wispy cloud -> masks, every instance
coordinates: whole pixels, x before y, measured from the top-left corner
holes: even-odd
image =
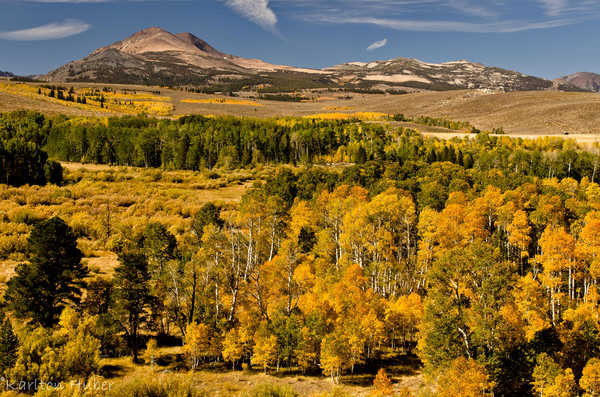
[[[378,41],[377,41],[373,43],[367,47],[367,51],[371,51],[382,48],[382,47],[386,46],[388,41],[386,37],[385,39]]]
[[[57,22],[31,28],[4,32],[0,32],[0,39],[20,41],[32,41],[58,39],[63,38],[79,34],[88,30],[91,26],[84,22],[77,20],[70,19],[62,22]]]
[[[257,24],[268,31],[277,32],[276,26],[278,19],[275,13],[269,6],[269,0],[226,0],[225,4],[244,17]]]
[[[498,12],[494,10],[490,7],[486,7],[482,2],[478,2],[474,5],[472,1],[466,0],[448,0],[447,5],[452,8],[458,11],[467,15],[482,17],[494,17],[498,15]]]
[[[277,7],[280,12],[313,23],[340,23],[371,24],[391,29],[413,31],[486,33],[508,33],[531,30],[548,29],[600,18],[600,1],[596,0],[326,0],[271,0]],[[444,16],[443,20],[438,19],[440,15]]]
[[[568,0],[538,0],[545,9],[547,15],[552,16],[557,16],[561,14],[568,6]]]
[[[397,30],[412,31],[437,32],[457,32],[480,33],[511,33],[529,30],[537,30],[563,26],[571,24],[573,22],[567,19],[561,20],[554,20],[542,22],[512,21],[507,21],[491,23],[475,23],[451,21],[400,20],[396,19],[372,18],[329,18],[325,22],[336,23],[359,24],[370,24]]]

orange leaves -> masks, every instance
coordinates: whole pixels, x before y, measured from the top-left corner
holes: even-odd
[[[387,306],[385,312],[385,326],[389,329],[389,333],[393,338],[405,341],[414,339],[422,321],[424,307],[421,296],[412,292],[409,296],[399,296],[395,301],[387,301]]]
[[[556,273],[566,270],[568,267],[573,265],[575,242],[572,236],[565,231],[563,227],[556,227],[548,226],[542,235],[539,242],[542,254],[535,257],[537,262],[543,265],[546,276],[551,278]]]
[[[264,106],[257,102],[249,100],[240,100],[224,98],[210,98],[208,99],[185,99],[181,100],[182,103],[199,104],[219,104],[232,105],[255,106]]]
[[[292,238],[297,239],[302,229],[302,228],[309,227],[314,224],[315,218],[316,220],[316,215],[312,209],[306,201],[299,201],[294,205],[290,211],[290,222],[289,226],[290,230],[289,236]]]
[[[579,381],[579,384],[582,389],[586,391],[587,394],[584,396],[595,396],[600,394],[600,360],[596,358],[591,358],[587,363],[583,370],[582,375]]]
[[[304,116],[304,118],[310,119],[329,120],[345,120],[358,119],[362,121],[367,121],[386,120],[390,117],[388,114],[377,112],[357,112],[353,113],[323,113]]]
[[[543,290],[539,282],[532,277],[531,273],[519,279],[513,293],[515,304],[525,324],[524,330],[525,336],[528,341],[532,340],[536,333],[544,329],[548,328],[550,324],[546,314],[546,299],[543,294]],[[504,312],[507,318],[513,316],[508,316],[508,312]]]
[[[509,235],[508,238],[509,243],[518,249],[520,260],[529,257],[528,249],[531,242],[530,234],[532,229],[529,225],[527,214],[523,211],[520,210],[515,212],[512,222],[508,225],[507,230]]]
[[[598,279],[600,276],[600,212],[591,212],[586,217],[584,222],[585,224],[580,234],[576,249],[577,256],[588,262],[590,274],[594,279]]]
[[[387,375],[385,369],[381,368],[378,372],[374,380],[373,385],[374,391],[370,394],[373,396],[383,396],[392,395],[394,391],[393,392],[393,387],[390,379]]]
[[[437,220],[436,237],[440,247],[440,250],[449,249],[462,246],[465,242],[463,223],[465,219],[466,213],[464,206],[459,204],[449,204],[439,215]]]
[[[443,397],[479,397],[488,394],[492,389],[494,384],[490,379],[483,366],[472,360],[468,360],[462,357],[458,357],[447,370],[442,373],[438,380],[438,396]]]

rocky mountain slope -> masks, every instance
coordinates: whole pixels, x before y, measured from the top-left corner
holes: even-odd
[[[409,90],[448,90],[469,88],[499,91],[547,90],[554,85],[551,81],[466,61],[461,61],[433,64],[405,58],[367,63],[348,63],[320,70],[270,64],[258,59],[248,59],[222,53],[190,33],[173,34],[155,26],[141,31],[123,40],[96,50],[86,57],[69,63],[39,78],[47,81],[66,82],[88,81],[94,82],[170,85],[194,85],[207,92],[224,91],[259,90],[266,92],[294,91],[300,89],[331,88],[365,92],[380,91],[400,93]]]
[[[555,83],[569,85],[580,89],[581,90],[596,92],[600,92],[600,74],[583,72],[581,72],[559,78],[554,80]]]
[[[346,81],[359,84],[365,81],[402,85],[404,86],[440,90],[459,88],[511,91],[536,90],[544,89],[552,87],[552,82],[540,78],[524,75],[520,73],[493,67],[488,67],[481,64],[463,60],[439,64],[427,63],[414,59],[398,58],[392,60],[363,63],[356,62],[340,65],[327,69],[333,72],[341,73]]]

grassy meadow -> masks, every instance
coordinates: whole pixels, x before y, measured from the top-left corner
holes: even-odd
[[[99,102],[91,101],[84,105],[69,103],[46,97],[49,89],[41,88],[43,95],[38,95],[38,88],[49,84],[41,83],[18,83],[3,80],[0,84],[0,112],[21,109],[38,110],[48,114],[63,114],[81,116],[106,116],[145,113],[151,116],[166,117],[176,117],[192,114],[215,115],[232,115],[246,117],[300,117],[324,114],[337,114],[339,119],[360,112],[392,114],[402,113],[410,117],[427,116],[469,121],[479,129],[486,130],[502,127],[507,134],[522,135],[554,135],[566,132],[577,135],[594,134],[600,133],[600,97],[596,94],[552,91],[512,92],[485,92],[477,90],[462,90],[438,92],[426,91],[398,95],[366,94],[314,90],[299,93],[305,100],[294,102],[287,102],[261,99],[254,92],[240,92],[238,98],[216,95],[209,95],[164,87],[85,83],[59,83],[68,89],[73,88],[77,95],[96,90],[104,94],[107,102],[107,108],[99,108]],[[422,126],[418,130],[423,133],[456,132],[451,130]],[[108,88],[112,92],[102,92]]]
[[[34,221],[53,216],[60,216],[73,225],[79,225],[77,232],[79,246],[83,251],[87,262],[94,272],[103,275],[110,274],[117,261],[116,255],[110,252],[111,241],[106,241],[108,222],[113,230],[141,227],[148,222],[158,221],[167,225],[170,231],[180,239],[186,238],[185,231],[189,229],[190,217],[206,202],[216,202],[226,207],[235,205],[253,181],[261,179],[270,170],[197,172],[183,171],[164,171],[152,169],[71,163],[64,163],[65,183],[62,187],[57,185],[12,187],[0,184],[0,288],[13,273],[15,264],[25,259],[24,254],[26,238]]]

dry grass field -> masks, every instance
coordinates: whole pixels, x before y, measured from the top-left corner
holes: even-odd
[[[132,381],[139,382],[168,382],[173,380],[173,376],[187,378],[196,390],[211,396],[242,396],[261,385],[274,385],[291,389],[301,396],[370,396],[373,390],[372,386],[374,374],[348,375],[343,377],[341,384],[335,385],[330,378],[320,375],[304,375],[296,368],[282,368],[278,371],[271,370],[266,375],[259,369],[232,370],[222,362],[202,364],[199,370],[192,372],[181,372],[184,358],[181,347],[164,347],[157,350],[159,355],[152,360],[145,356],[145,365],[133,365],[129,357],[101,360],[101,372],[108,383],[120,384]],[[410,362],[410,358],[406,357],[406,364],[391,365],[386,369],[393,383],[394,392],[399,396],[403,392],[417,393],[424,385],[423,375],[415,371]]]
[[[220,96],[199,94],[161,87],[78,83],[61,85],[77,89],[110,87],[117,92],[157,93],[173,106],[170,117],[192,114],[217,115],[231,115],[260,118],[286,116],[300,117],[326,113],[337,113],[350,114],[360,112],[381,112],[391,114],[403,113],[408,116],[424,116],[439,117],[459,121],[469,121],[478,128],[485,130],[502,127],[508,135],[554,135],[568,132],[572,135],[600,134],[600,95],[593,93],[574,93],[551,91],[489,93],[478,90],[466,90],[439,92],[418,92],[402,95],[390,95],[320,92],[304,93],[312,100],[301,102],[285,102],[256,99],[254,93],[246,93],[238,98],[228,98]],[[96,112],[92,110],[66,106],[48,101],[45,97],[33,98],[0,91],[0,112],[26,108],[53,114],[60,113],[83,116],[102,116],[123,114],[110,109]],[[434,127],[419,126],[420,132],[452,132]]]
[[[190,229],[191,217],[206,202],[215,202],[226,208],[237,202],[254,181],[263,177],[270,170],[201,172],[179,171],[172,172],[124,167],[64,163],[66,184],[62,186],[50,185],[42,187],[38,186],[9,187],[5,185],[0,186],[0,291],[13,273],[15,265],[25,259],[24,254],[27,236],[35,219],[60,216],[73,226],[79,238],[79,245],[92,272],[100,276],[110,275],[117,262],[116,255],[110,251],[111,240],[105,238],[107,213],[108,209],[113,237],[125,230],[133,230],[154,221],[163,222],[178,239],[185,238]]]

